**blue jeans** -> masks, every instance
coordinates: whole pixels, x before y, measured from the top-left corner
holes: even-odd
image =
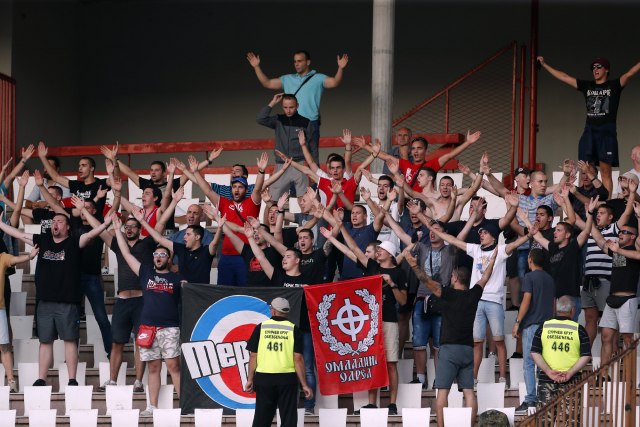
[[[303,332],[303,355],[305,366],[305,374],[307,383],[309,387],[314,393],[312,398],[308,400],[305,399],[304,404],[305,409],[313,409],[315,405],[316,382],[315,369],[315,357],[311,332]]]
[[[437,350],[440,346],[440,332],[442,316],[438,315],[430,315],[425,317],[423,313],[425,299],[417,299],[412,313],[413,329],[413,346],[414,350],[425,350],[427,346],[429,338],[432,338],[433,342],[433,347]]]
[[[240,255],[221,255],[218,267],[218,283],[216,284],[227,286],[246,286],[246,280],[247,266],[243,259]]]
[[[524,280],[524,276],[527,271],[528,263],[528,255],[530,250],[529,248],[521,250],[522,249],[518,249],[517,253],[518,255],[518,277],[520,278],[521,284]]]
[[[81,284],[85,295],[88,299],[101,332],[105,353],[110,354],[112,345],[111,325],[107,315],[104,300],[104,295],[99,275],[81,273]]]
[[[578,323],[578,319],[581,312],[582,306],[581,300],[582,302],[581,296],[573,296],[575,297],[570,297],[574,299],[575,308],[575,312],[572,320]]]
[[[535,404],[537,401],[535,374],[536,367],[531,354],[531,348],[533,339],[536,332],[540,325],[538,324],[534,324],[523,329],[522,334],[523,366],[523,372],[526,388],[525,402]]]

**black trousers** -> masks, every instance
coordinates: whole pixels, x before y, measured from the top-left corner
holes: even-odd
[[[278,408],[281,420],[281,427],[297,427],[297,406],[299,398],[298,384],[290,384],[288,385],[254,385],[256,396],[256,402],[255,413],[252,427],[270,427],[274,417]]]

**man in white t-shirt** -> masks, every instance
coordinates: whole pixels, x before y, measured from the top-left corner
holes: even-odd
[[[506,382],[506,348],[504,340],[504,311],[503,300],[505,291],[506,261],[509,255],[537,232],[537,225],[532,226],[526,235],[520,237],[509,245],[498,244],[500,229],[493,224],[489,223],[479,229],[480,244],[467,243],[432,226],[428,226],[430,231],[448,243],[466,252],[473,260],[470,283],[477,283],[491,260],[492,253],[497,246],[498,250],[493,271],[486,285],[477,309],[473,332],[474,344],[474,376],[476,380],[482,356],[482,347],[486,334],[486,325],[488,321],[496,345],[500,375],[499,382]],[[476,220],[472,215],[465,227],[469,227]]]
[[[634,166],[626,173],[624,175],[631,174],[636,175],[640,181],[640,143],[632,148],[631,153],[631,159]],[[640,186],[637,191],[636,201],[640,201]],[[617,188],[616,193],[620,193],[621,191],[620,183],[619,182]],[[623,176],[623,174],[619,175]]]

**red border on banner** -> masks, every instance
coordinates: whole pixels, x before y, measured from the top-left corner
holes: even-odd
[[[382,310],[382,277],[378,275],[322,285],[308,286],[304,288],[311,327],[320,392],[324,395],[331,395],[369,390],[389,385],[383,335]]]

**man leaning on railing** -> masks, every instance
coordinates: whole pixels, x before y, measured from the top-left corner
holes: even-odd
[[[575,309],[574,300],[568,296],[561,296],[556,302],[556,316],[552,319],[545,322],[535,333],[531,348],[531,355],[540,370],[537,397],[539,406],[543,406],[553,400],[559,390],[569,383],[573,382],[572,380],[591,359],[591,351],[589,338],[585,328],[572,320]],[[578,412],[582,406],[580,402],[567,401],[564,406],[568,420],[574,409],[574,405],[578,405]]]

